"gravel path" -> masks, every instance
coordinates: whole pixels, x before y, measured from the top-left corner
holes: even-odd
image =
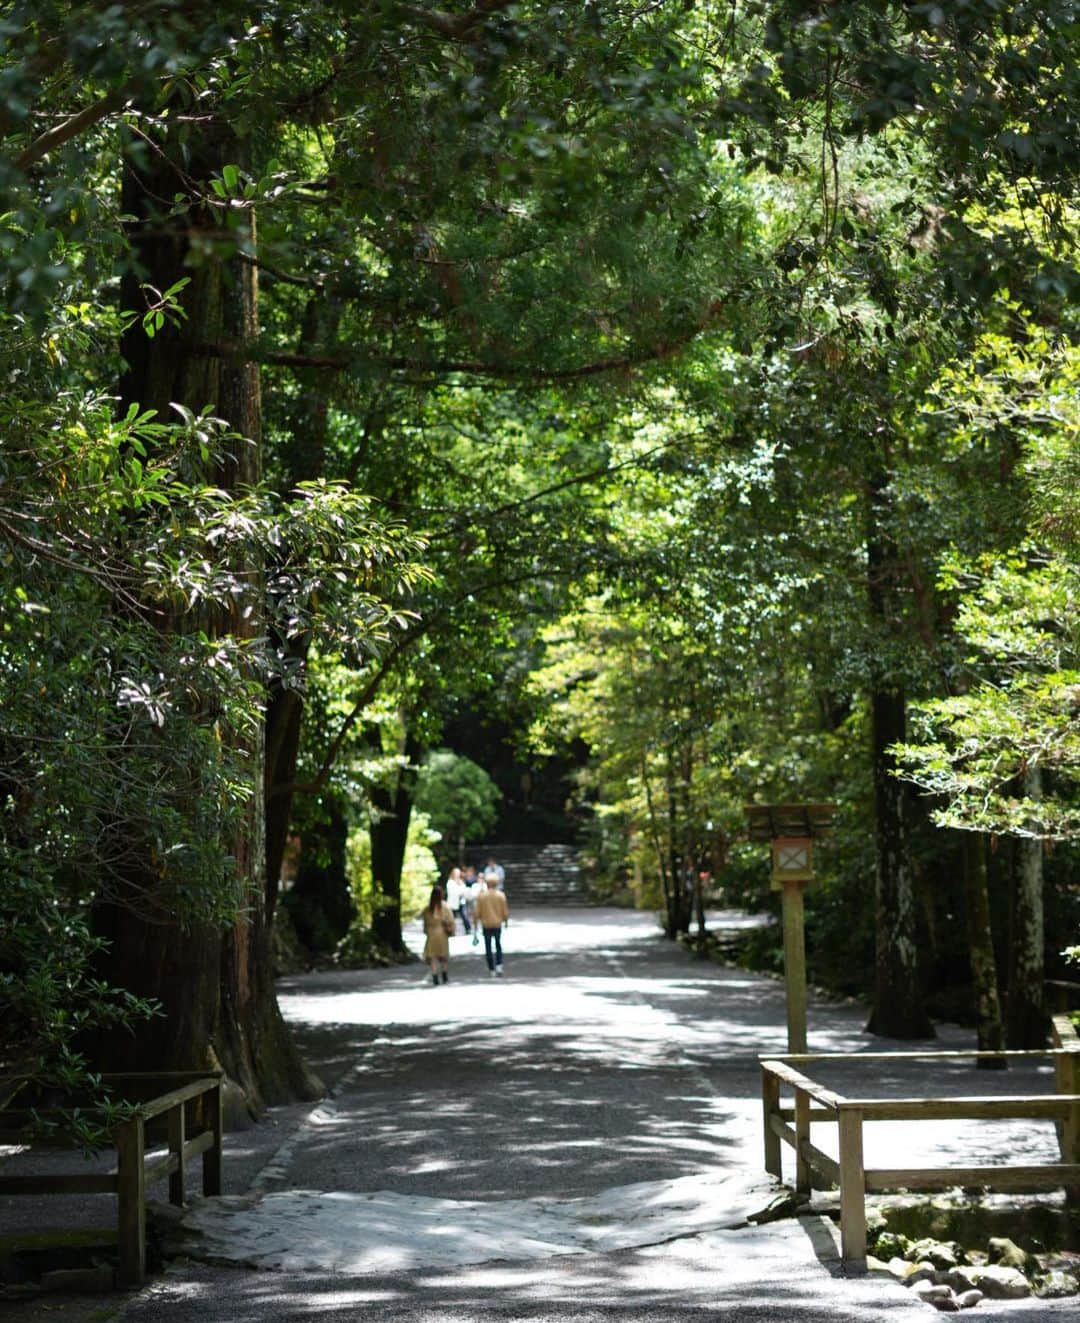
[[[841,1274],[833,1224],[817,1213],[747,1226],[777,1198],[761,1175],[758,1053],[783,1051],[783,989],[779,981],[699,962],[660,936],[650,915],[585,909],[516,912],[505,939],[506,976],[493,980],[466,938],[454,938],[448,986],[434,989],[420,964],[381,971],[312,973],[281,981],[281,1005],[333,1092],[317,1109],[279,1111],[270,1127],[229,1137],[226,1165],[234,1198],[195,1204],[188,1218],[198,1262],[180,1263],[123,1308],[124,1323],[327,1318],[336,1322],[427,1319],[676,1320],[692,1314],[789,1323],[876,1320],[927,1309],[900,1286]],[[996,1126],[878,1125],[867,1136],[868,1165],[903,1147],[904,1161],[930,1166],[953,1160],[1052,1160],[1056,1147],[1050,1126],[1020,1122]],[[811,1050],[874,1051],[891,1045],[862,1033],[864,1010],[853,1005],[811,1002]],[[1052,1089],[1046,1071],[977,1072],[959,1062],[934,1073],[934,1090],[961,1094]],[[833,1069],[829,1083],[854,1092],[919,1093],[928,1083],[924,1066],[912,1075],[868,1061]],[[980,1317],[1019,1313],[1031,1321],[1076,1316],[1076,1299],[979,1307]],[[951,1028],[935,1046],[969,1046],[967,1034]],[[828,1149],[826,1126],[814,1138]]]

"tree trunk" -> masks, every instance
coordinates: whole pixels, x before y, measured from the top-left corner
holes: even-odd
[[[346,865],[348,826],[341,804],[335,795],[323,800],[327,820],[304,832],[299,866],[293,888],[286,894],[285,901],[297,935],[310,952],[329,955],[346,934],[355,911],[349,889]]]
[[[1041,1048],[1045,1045],[1047,1028],[1044,1001],[1045,954],[1043,900],[1043,848],[1041,840],[1022,838],[1016,842],[1010,929],[1008,990],[1006,1008],[1006,1047],[1018,1049]],[[1036,768],[1028,770],[1023,779],[1025,797],[1034,800],[1041,797],[1041,771]]]
[[[186,931],[174,924],[152,923],[132,909],[114,905],[98,913],[98,926],[110,943],[109,968],[118,983],[161,1001],[165,1019],[102,1040],[102,1066],[141,1070],[220,1067],[240,1086],[251,1110],[297,1096],[316,1097],[322,1087],[302,1062],[277,1005],[272,980],[269,921],[277,879],[269,887],[265,866],[263,743],[261,737],[246,752],[251,772],[251,795],[244,825],[230,844],[243,909],[227,931],[203,924]],[[190,234],[202,226],[212,231],[221,221],[196,208],[177,220],[160,214],[161,199],[173,196],[178,175],[166,157],[168,142],[146,173],[126,165],[121,209],[133,218],[132,244],[142,268],[140,278],[163,291],[186,275],[191,280],[181,299],[188,318],[179,326],[165,325],[151,341],[137,323],[124,339],[123,350],[128,369],[121,386],[121,409],[134,401],[168,419],[174,402],[198,412],[209,405],[240,436],[207,480],[225,489],[256,484],[261,470],[261,409],[259,371],[254,364],[207,358],[197,353],[196,342],[217,339],[243,344],[258,335],[256,270],[252,264],[208,258],[189,266]],[[241,160],[239,143],[208,127],[184,159],[187,175],[205,179],[224,164]],[[214,621],[212,627],[249,637],[262,622],[233,619]],[[123,287],[127,307],[141,308],[138,282],[129,274]]]
[[[373,882],[382,902],[373,915],[370,933],[377,943],[395,953],[403,954],[407,951],[402,934],[401,884],[416,777],[416,768],[421,752],[419,744],[408,737],[405,748],[406,767],[400,770],[393,788],[376,788],[371,799],[380,816],[370,826],[371,864]]]
[[[987,840],[983,833],[965,832],[963,843],[963,869],[969,952],[973,986],[973,997],[977,1026],[977,1044],[980,1051],[999,1052],[1003,1046],[1003,1028],[997,980],[997,969],[992,936],[987,878]],[[1008,1063],[1004,1057],[979,1058],[977,1064],[979,1069],[1004,1069]]]
[[[876,909],[875,999],[867,1028],[870,1033],[905,1039],[931,1037],[935,1032],[924,1007],[919,971],[914,877],[907,838],[906,787],[891,774],[895,764],[886,749],[905,737],[905,702],[902,692],[875,692],[871,697],[872,758],[875,801]]]
[[[895,763],[888,746],[905,739],[906,707],[904,690],[879,661],[871,689],[871,752],[875,816],[875,998],[867,1027],[869,1032],[904,1039],[931,1037],[935,1033],[925,1009],[919,966],[915,881],[908,840],[908,797],[905,785],[894,776]],[[889,612],[897,566],[887,531],[888,485],[886,473],[879,468],[869,482],[867,509],[867,574],[870,626],[884,643],[893,630]]]
[[[267,870],[271,893],[271,912],[284,857],[291,818],[303,716],[303,699],[297,690],[272,683],[266,707],[266,814]],[[327,372],[308,369],[297,372],[299,391],[290,416],[290,437],[283,458],[288,486],[323,477],[329,414],[329,398],[332,379]],[[301,354],[332,353],[336,340],[341,312],[341,303],[321,293],[307,302],[298,349]],[[308,633],[280,642],[289,658],[302,666],[307,658],[311,641]]]

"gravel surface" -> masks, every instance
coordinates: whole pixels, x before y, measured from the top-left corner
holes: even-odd
[[[228,1236],[188,1237],[188,1253],[217,1261],[179,1263],[122,1307],[123,1323],[274,1319],[405,1320],[492,1318],[675,1320],[690,1314],[793,1323],[884,1319],[926,1308],[899,1286],[841,1273],[833,1223],[817,1214],[746,1227],[736,1197],[761,1178],[759,1054],[784,1051],[784,992],[780,981],[700,962],[660,936],[651,916],[624,911],[554,909],[515,913],[505,936],[506,974],[493,980],[467,938],[453,938],[449,985],[433,989],[423,966],[293,976],[280,982],[281,1005],[333,1092],[320,1106],[278,1109],[266,1124],[229,1137],[225,1166],[229,1192],[249,1195],[227,1206]],[[1000,1124],[886,1123],[869,1129],[867,1165],[902,1149],[905,1161],[930,1166],[955,1161],[1054,1160],[1053,1127],[1020,1121]],[[915,1067],[868,1061],[822,1069],[829,1085],[858,1095],[1051,1091],[1050,1074],[1033,1066],[1004,1073],[976,1072],[969,1063]],[[902,1046],[864,1035],[861,1007],[811,999],[811,1050],[871,1051]],[[623,1240],[594,1239],[568,1254],[550,1213],[573,1211],[577,1231],[608,1218]],[[1077,1300],[979,1306],[981,1316],[1020,1313],[1032,1322],[1077,1315]],[[300,1241],[304,1252],[286,1271],[257,1271],[223,1262],[281,1264]],[[949,1027],[928,1048],[971,1045],[968,1033]],[[310,1218],[306,1237],[291,1231],[288,1216]],[[828,1150],[828,1127],[815,1127],[815,1140]],[[672,1201],[673,1190],[692,1192],[689,1202]],[[529,1251],[543,1227],[545,1250]],[[378,1218],[365,1197],[378,1193]]]

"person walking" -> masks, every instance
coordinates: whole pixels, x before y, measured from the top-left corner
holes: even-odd
[[[501,943],[502,925],[508,921],[509,909],[505,894],[498,889],[498,875],[492,871],[485,873],[485,889],[478,898],[476,904],[476,921],[482,928],[485,947],[485,954],[490,977],[503,976],[503,958]]]
[[[425,936],[424,958],[430,966],[433,985],[446,984],[448,980],[449,938],[454,934],[456,924],[453,913],[443,901],[443,894],[440,885],[434,885],[429,903],[421,915]]]
[[[478,877],[476,868],[470,865],[466,867],[463,879],[466,890],[466,913],[472,925],[472,946],[479,945],[479,923],[476,917],[476,901],[485,888],[483,884]]]
[[[505,870],[493,856],[488,859],[484,873],[485,878],[492,873],[496,876],[497,887],[500,892],[505,891]]]
[[[447,882],[446,891],[446,903],[462,924],[466,936],[472,931],[467,907],[468,889],[463,879],[461,867],[453,867],[450,872]]]

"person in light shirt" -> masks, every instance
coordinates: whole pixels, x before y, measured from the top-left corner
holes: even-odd
[[[465,934],[470,934],[471,928],[467,907],[468,890],[462,876],[462,870],[458,867],[453,867],[450,872],[446,886],[446,901],[448,906],[461,922]]]
[[[490,976],[497,977],[503,975],[503,958],[501,942],[502,927],[509,919],[509,907],[505,896],[498,888],[498,877],[492,870],[484,876],[485,888],[476,900],[476,921],[482,929],[485,946],[485,954]]]

